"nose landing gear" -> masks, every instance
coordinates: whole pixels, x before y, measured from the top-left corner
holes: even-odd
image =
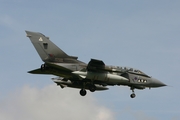
[[[132,94],[130,96],[131,98],[135,98],[136,96],[134,92],[134,88],[132,87],[131,86]]]
[[[135,98],[136,95],[133,93],[129,96],[132,98]]]

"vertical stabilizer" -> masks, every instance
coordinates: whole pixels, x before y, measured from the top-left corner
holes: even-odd
[[[27,35],[27,37],[29,37],[36,50],[41,58],[44,62],[51,61],[56,61],[58,57],[58,60],[71,58],[73,58],[69,56],[63,51],[52,42],[49,39],[49,38],[42,34],[37,32],[34,32],[26,31]]]

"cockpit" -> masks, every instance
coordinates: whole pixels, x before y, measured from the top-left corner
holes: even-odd
[[[137,69],[126,67],[115,66],[111,66],[112,71],[126,72],[135,73],[133,74],[138,74],[150,77],[148,75]]]

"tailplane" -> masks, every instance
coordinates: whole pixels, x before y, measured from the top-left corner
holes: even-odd
[[[36,50],[41,58],[44,62],[67,62],[65,63],[72,62],[77,62],[77,57],[70,56],[68,55],[58,47],[52,42],[49,39],[49,38],[42,34],[37,32],[34,32],[26,31],[27,35],[27,37],[29,37]]]

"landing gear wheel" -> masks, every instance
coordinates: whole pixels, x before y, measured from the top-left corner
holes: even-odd
[[[81,89],[80,91],[80,95],[83,96],[85,96],[87,93],[85,89]]]
[[[136,96],[134,92],[134,87],[129,88],[132,90],[132,94],[130,96],[131,98],[135,98]]]
[[[90,84],[89,89],[91,92],[95,92],[96,88],[96,86],[95,85],[91,85]]]
[[[135,98],[136,96],[133,92],[130,96],[131,98]]]

